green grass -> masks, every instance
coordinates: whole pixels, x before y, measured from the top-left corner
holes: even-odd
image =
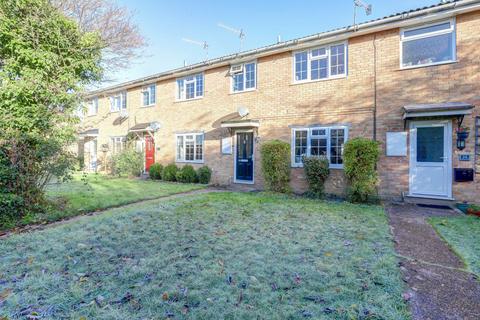
[[[409,314],[401,296],[403,289],[385,213],[381,207],[317,201],[265,194],[213,193],[192,196],[166,201],[155,201],[128,208],[116,208],[97,216],[86,216],[69,223],[33,233],[15,235],[0,241],[0,302],[0,314],[10,319],[21,318],[20,314],[36,313],[48,319],[163,319],[172,316],[177,319],[409,319]]]
[[[106,175],[94,174],[88,174],[83,180],[81,175],[76,175],[70,182],[49,185],[47,192],[48,197],[60,203],[65,203],[64,208],[47,213],[44,217],[39,217],[44,220],[52,221],[79,214],[123,205],[143,200],[146,200],[194,190],[204,188],[204,185],[194,184],[184,184],[158,181],[112,177]]]
[[[480,276],[480,219],[473,216],[463,216],[459,217],[440,217],[430,218],[429,221],[439,234],[464,261],[470,271]]]

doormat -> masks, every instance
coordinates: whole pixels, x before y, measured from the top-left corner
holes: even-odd
[[[452,208],[448,206],[442,205],[433,205],[425,204],[417,204],[417,206],[427,208],[437,209],[446,210],[452,210]]]

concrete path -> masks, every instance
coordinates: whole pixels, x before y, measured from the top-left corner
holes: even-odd
[[[418,207],[414,205],[389,205],[387,210],[395,242],[395,249],[401,258],[400,267],[402,271],[404,281],[408,284],[409,290],[403,297],[409,302],[414,319],[429,320],[440,320],[444,319],[453,320],[480,320],[480,281],[471,273],[465,270],[465,266],[462,261],[437,234],[425,218],[432,216],[452,216],[457,215],[456,211]]]
[[[230,191],[223,188],[207,187],[207,188],[189,191],[165,196],[161,196],[156,198],[145,200],[141,200],[127,204],[123,205],[115,206],[99,210],[92,212],[84,213],[76,216],[70,217],[54,222],[46,224],[42,224],[30,225],[23,227],[17,228],[13,230],[4,232],[0,234],[0,240],[8,237],[14,234],[29,232],[40,230],[51,227],[71,222],[79,219],[85,216],[93,216],[101,214],[108,210],[111,210],[117,208],[128,208],[136,206],[140,204],[145,204],[150,202],[154,202],[160,200],[169,200],[187,196],[209,193],[218,192],[225,192]]]

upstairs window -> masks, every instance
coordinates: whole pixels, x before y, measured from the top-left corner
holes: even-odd
[[[454,20],[450,20],[415,28],[405,29],[401,31],[401,67],[403,68],[441,64],[455,61],[456,57],[455,25]]]
[[[87,115],[89,116],[93,116],[97,114],[98,112],[98,98],[96,97],[92,99],[90,99],[87,103]]]
[[[179,79],[177,79],[177,97],[176,95],[177,100],[186,100],[198,98],[203,97],[204,87],[204,78],[203,73],[198,74]]]
[[[295,53],[294,56],[294,82],[303,82],[319,80],[346,76],[347,69],[347,45],[343,43],[313,49]]]
[[[177,150],[176,151],[176,158],[177,162],[203,162],[204,158],[204,133],[193,133],[191,134],[177,134],[176,137]]]
[[[154,84],[151,85],[143,88],[142,91],[142,104],[144,107],[147,106],[151,106],[155,104],[156,102],[156,85]]]
[[[252,90],[256,89],[256,62],[248,63],[241,65],[236,65],[231,67],[230,71],[232,78],[232,92],[240,92]]]
[[[113,112],[118,112],[122,110],[126,110],[127,108],[127,95],[126,90],[122,92],[118,93],[110,97],[110,111]]]
[[[344,126],[333,127],[296,128],[292,131],[292,166],[297,167],[303,166],[302,160],[302,156],[324,156],[329,160],[330,168],[343,168],[343,150],[344,144],[347,140],[348,132],[348,128]]]

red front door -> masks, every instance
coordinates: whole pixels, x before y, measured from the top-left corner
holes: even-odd
[[[150,135],[146,136],[145,137],[145,170],[148,172],[151,165],[154,164],[155,160],[155,146],[153,136],[152,138]]]

